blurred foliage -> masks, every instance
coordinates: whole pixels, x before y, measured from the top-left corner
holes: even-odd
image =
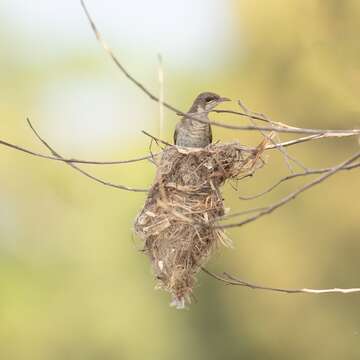
[[[177,311],[168,307],[168,295],[156,291],[147,259],[140,252],[141,245],[132,233],[133,219],[144,202],[144,195],[105,188],[79,175],[63,164],[33,158],[9,149],[0,148],[0,167],[3,171],[0,181],[0,352],[2,359],[228,359],[251,358],[282,359],[360,359],[360,314],[359,295],[283,295],[225,286],[200,273],[197,300],[188,311]],[[234,1],[223,4],[231,7],[241,46],[234,44],[232,51],[224,55],[223,65],[206,76],[180,72],[169,75],[169,101],[186,108],[199,91],[208,89],[236,99],[240,97],[251,110],[267,113],[272,119],[298,126],[322,128],[348,128],[359,126],[360,46],[357,33],[360,21],[360,1],[354,0]],[[337,175],[270,216],[242,228],[228,232],[235,244],[235,249],[222,249],[209,264],[209,268],[219,271],[226,270],[247,280],[283,287],[354,287],[360,284],[358,266],[360,197],[359,174],[357,170]],[[79,50],[73,57],[62,57],[50,63],[14,59],[5,49],[12,44],[8,39],[1,47],[2,79],[0,109],[0,137],[45,152],[27,130],[23,120],[27,114],[42,114],[35,102],[47,84],[66,76],[114,74],[113,82],[118,80],[115,67],[103,68],[104,57],[95,60]],[[289,152],[310,167],[331,165],[346,157],[359,146],[354,138],[299,145]],[[139,135],[126,142],[115,134],[111,144],[75,155],[69,147],[65,151],[72,156],[111,159],[131,157],[148,152],[148,140]],[[151,165],[138,163],[121,166],[86,168],[104,178],[135,186],[149,185],[154,174]],[[269,154],[268,165],[253,178],[238,184],[242,195],[260,191],[288,171],[279,153]],[[283,185],[262,199],[250,202],[238,201],[231,187],[224,189],[227,203],[234,211],[271,202],[302,184],[305,180],[299,179]],[[260,135],[216,129],[215,138],[226,140],[238,138],[246,144],[257,144]],[[168,112],[167,134],[170,140],[175,116]],[[19,48],[24,39],[5,31],[1,38],[14,37]],[[240,120],[217,115],[213,118],[234,122]],[[151,120],[156,128],[156,104]],[[136,59],[134,68],[141,67],[143,60]]]

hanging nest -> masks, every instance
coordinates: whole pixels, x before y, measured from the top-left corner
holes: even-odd
[[[221,229],[214,227],[225,213],[224,202],[219,188],[227,179],[235,179],[251,173],[264,164],[260,156],[264,150],[265,141],[256,148],[246,148],[238,143],[218,144],[212,144],[204,148],[185,148],[174,146],[167,146],[156,161],[157,171],[155,181],[150,190],[144,206],[135,221],[135,232],[144,242],[144,252],[149,256],[155,276],[158,282],[157,287],[163,289],[172,295],[172,304],[178,308],[182,308],[191,301],[191,296],[195,282],[195,276],[216,248],[221,244],[230,245],[230,241]]]

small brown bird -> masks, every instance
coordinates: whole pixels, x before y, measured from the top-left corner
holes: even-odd
[[[186,147],[196,147],[198,148],[205,147],[212,142],[212,133],[210,124],[203,123],[184,116],[176,126],[174,134],[174,141],[175,145]],[[230,99],[223,97],[211,92],[204,92],[198,95],[188,112],[188,113],[201,119],[208,121],[208,113],[219,104],[225,101],[230,101]]]

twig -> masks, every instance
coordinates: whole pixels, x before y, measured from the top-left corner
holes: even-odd
[[[158,71],[159,91],[159,138],[162,138],[163,134],[164,120],[164,108],[163,104],[164,100],[164,75],[162,63],[162,58],[161,54],[158,54]]]
[[[131,163],[146,160],[151,158],[151,155],[148,155],[132,159],[124,160],[106,161],[84,160],[77,159],[73,158],[67,159],[69,158],[63,158],[51,156],[43,155],[45,154],[38,153],[26,148],[7,142],[3,140],[0,140],[0,144],[13,149],[23,152],[36,157],[52,160],[65,162],[70,163],[79,163],[93,165],[111,165]]]
[[[126,160],[101,161],[93,160],[87,160],[72,158],[68,158],[53,156],[45,155],[12,143],[0,139],[0,144],[18,151],[37,157],[51,160],[55,161],[59,161],[69,163],[75,163],[93,165],[112,165],[132,163],[150,159],[157,154],[157,153]],[[328,135],[309,135],[311,136],[304,137],[281,143],[275,145],[271,144],[266,145],[265,150],[271,150],[281,146],[285,147],[293,145],[300,143],[322,138],[330,136]],[[253,151],[254,149],[247,147],[241,150]],[[171,144],[157,138],[157,140],[162,142],[167,145]],[[354,134],[349,134],[345,136],[351,136]],[[151,137],[153,136],[147,133],[145,133]],[[331,136],[337,137],[337,135],[333,135]]]
[[[271,186],[265,190],[261,192],[254,195],[248,196],[239,196],[239,199],[244,200],[250,200],[255,199],[264,195],[270,192],[282,183],[288,180],[299,177],[311,175],[324,173],[328,172],[333,168],[331,167],[327,167],[329,168],[317,169],[309,169],[305,172],[298,173],[294,173],[284,177],[279,180]],[[358,163],[348,165],[340,169],[340,171],[349,170],[359,167],[360,167],[360,162],[356,162]]]
[[[134,192],[146,192],[149,190],[147,189],[143,189],[133,188],[118,184],[114,184],[103,180],[96,177],[83,170],[77,166],[70,162],[66,162],[69,166],[78,171],[82,174],[91,179],[104,185],[115,188]],[[58,158],[62,158],[61,155],[56,152],[39,134],[33,126],[29,119],[27,119],[27,122],[29,126],[35,135],[50,151],[54,156]]]
[[[257,207],[259,208],[254,208],[241,211],[233,213],[228,214],[221,217],[221,220],[223,220],[244,215],[251,214],[249,213],[259,212],[266,209],[266,207]]]
[[[322,134],[319,134],[315,135],[311,135],[291,140],[274,145],[275,144],[270,144],[264,149],[266,150],[270,150],[275,148],[279,146],[284,147],[286,147],[301,143],[314,140],[323,138],[324,137]]]
[[[360,288],[342,288],[320,289],[308,289],[310,288],[293,289],[281,288],[264,286],[251,283],[237,278],[227,273],[223,273],[223,276],[220,276],[204,268],[201,269],[210,276],[228,285],[234,285],[246,287],[256,290],[263,290],[290,294],[299,293],[315,294],[336,293],[340,293],[344,294],[360,292]]]
[[[291,164],[289,160],[290,158],[283,146],[275,146],[277,145],[273,138],[274,133],[270,133],[270,135],[269,135],[265,132],[261,130],[260,129],[260,133],[264,136],[263,137],[269,140],[269,143],[273,144],[277,150],[278,149],[283,155],[285,160],[285,162],[290,172],[293,173],[293,170]],[[254,118],[250,115],[253,115],[253,112],[249,110],[241,100],[238,100],[238,105],[244,110],[245,114],[250,114],[249,118],[253,125],[256,125]],[[272,126],[272,121],[269,119],[264,115],[262,117],[264,121],[271,124]],[[294,160],[296,159],[290,159],[292,160],[297,163],[298,162]]]
[[[292,127],[288,125],[280,122],[273,121],[267,118],[264,113],[253,112],[249,113],[248,111],[240,112],[239,111],[227,110],[214,109],[210,112],[221,113],[238,115],[244,117],[249,117],[252,119],[262,121],[267,123],[271,123],[273,125],[283,127]]]
[[[267,215],[271,213],[278,208],[284,205],[290,201],[296,198],[298,195],[323,181],[336,173],[359,158],[360,158],[360,151],[354,155],[347,160],[336,166],[332,168],[323,175],[308,183],[302,187],[286,196],[279,201],[267,207],[263,210],[259,211],[256,215],[250,217],[240,222],[213,226],[216,228],[227,228],[238,227],[254,221],[258,219],[263,216]]]
[[[163,106],[175,113],[199,122],[234,130],[249,130],[256,131],[260,130],[267,131],[274,131],[288,133],[320,134],[326,134],[330,137],[332,133],[337,135],[344,134],[343,136],[355,135],[360,134],[360,129],[346,130],[335,130],[313,129],[300,128],[294,127],[278,122],[273,122],[274,126],[273,127],[263,126],[238,126],[226,124],[208,120],[202,119],[190,113],[186,113],[181,111],[163,100]],[[156,102],[160,102],[160,99],[144,86],[143,84],[130,74],[117,58],[111,49],[103,39],[87,9],[83,0],[81,0],[81,4],[87,17],[91,27],[98,41],[103,48],[109,55],[115,64],[125,76],[151,99]],[[245,116],[255,118],[255,116],[243,114]]]
[[[210,111],[216,113],[232,114],[241,116],[245,117],[249,117],[249,114],[245,113],[247,112],[242,112],[230,110],[214,109]],[[259,120],[264,122],[268,122],[268,121],[264,119],[261,115],[256,115],[252,114],[251,117],[252,119]]]
[[[143,130],[142,129],[142,133],[149,137],[157,143],[159,142],[164,144],[165,145],[170,146],[174,146],[174,145],[167,142],[154,136]]]
[[[358,134],[354,134],[348,133],[349,134],[340,133],[342,134],[332,133],[325,133],[323,134],[319,134],[311,135],[299,138],[281,143],[274,145],[275,144],[270,144],[266,146],[265,150],[270,150],[280,146],[285,147],[291,146],[297,144],[305,142],[324,138],[333,137],[343,137],[354,136]]]

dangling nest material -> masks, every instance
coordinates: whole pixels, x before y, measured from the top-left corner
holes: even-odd
[[[135,221],[135,231],[144,242],[144,251],[150,258],[155,275],[158,282],[157,286],[169,292],[173,299],[172,304],[178,308],[183,308],[190,300],[195,281],[195,276],[219,244],[229,245],[229,241],[222,230],[214,227],[218,221],[225,213],[224,203],[219,188],[228,179],[235,179],[253,172],[262,165],[263,161],[260,157],[264,149],[264,141],[255,149],[246,148],[238,143],[220,144],[213,144],[200,149],[171,146],[165,148],[157,162],[157,173],[155,181],[150,190],[145,204]]]

